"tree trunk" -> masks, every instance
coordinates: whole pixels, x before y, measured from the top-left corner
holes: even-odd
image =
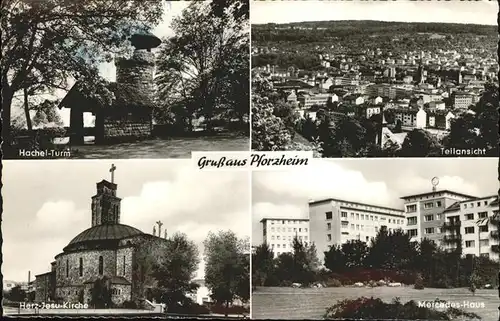
[[[7,85],[3,84],[4,87],[2,91],[3,100],[2,105],[2,123],[3,131],[2,129],[3,144],[4,154],[7,147],[12,144],[11,129],[11,111],[13,96],[14,93],[12,91]]]
[[[32,134],[32,129],[33,131],[32,124],[32,123],[29,110],[28,93],[27,88],[25,88],[23,89],[24,99],[24,110],[26,118],[27,128],[30,134]]]
[[[229,301],[226,301],[225,318],[226,317],[228,317],[228,311],[229,305]]]

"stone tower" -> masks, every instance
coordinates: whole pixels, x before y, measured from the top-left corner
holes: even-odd
[[[117,184],[112,183],[105,180],[100,181],[102,182],[97,183],[97,194],[92,197],[92,227],[99,225],[110,224],[120,224],[120,209],[121,199],[116,196]]]
[[[127,59],[117,59],[116,63],[116,81],[120,84],[129,85],[130,89],[139,91],[144,95],[153,96],[154,92],[154,82],[155,56],[151,49],[158,47],[161,43],[160,39],[153,35],[144,33],[146,34],[134,34],[130,40],[135,49],[131,58]]]

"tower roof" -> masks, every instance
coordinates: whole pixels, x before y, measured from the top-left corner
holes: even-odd
[[[158,47],[161,43],[161,41],[159,38],[148,32],[145,32],[141,33],[137,33],[131,36],[130,40],[133,46],[137,49],[149,49]]]

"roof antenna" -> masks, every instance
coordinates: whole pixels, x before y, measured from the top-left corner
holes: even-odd
[[[437,177],[433,177],[431,181],[431,183],[433,186],[432,190],[434,191],[432,192],[436,192],[436,188],[439,183],[439,178]]]

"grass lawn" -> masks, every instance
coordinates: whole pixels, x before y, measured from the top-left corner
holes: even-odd
[[[321,319],[327,308],[335,304],[338,300],[359,298],[360,296],[379,298],[389,303],[394,297],[399,297],[402,303],[412,300],[419,301],[432,301],[438,298],[456,304],[461,304],[463,310],[475,313],[486,321],[498,320],[498,307],[500,303],[497,290],[478,290],[474,296],[466,288],[450,289],[432,289],[416,290],[411,287],[386,287],[364,288],[347,287],[333,288],[309,288],[305,289],[270,287],[260,288],[252,292],[252,318],[263,319]],[[474,303],[484,303],[484,308],[477,308],[471,307]],[[468,303],[469,307],[463,306]]]

